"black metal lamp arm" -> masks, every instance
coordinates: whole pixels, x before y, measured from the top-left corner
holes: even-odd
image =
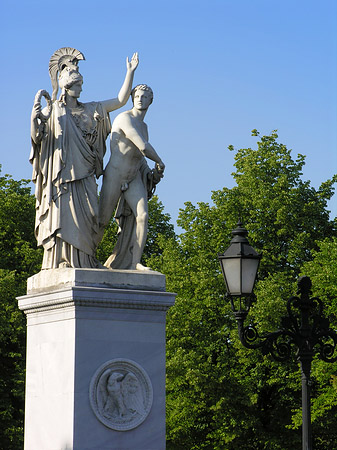
[[[287,316],[282,317],[281,322],[281,328],[275,332],[264,333],[260,335],[255,325],[245,325],[244,323],[247,317],[250,305],[246,310],[233,311],[238,324],[238,332],[241,343],[247,348],[252,349],[256,349],[260,348],[264,354],[270,353],[276,361],[283,361],[290,359],[292,346],[297,347],[297,355],[299,360],[306,359],[312,360],[313,356],[317,354],[319,358],[327,362],[332,362],[337,361],[337,333],[329,327],[329,320],[323,316],[323,304],[319,298],[309,298],[309,286],[302,287],[301,295],[292,297],[287,301]],[[235,304],[231,298],[231,305]]]

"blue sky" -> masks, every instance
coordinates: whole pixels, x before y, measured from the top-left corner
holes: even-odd
[[[1,111],[2,139],[1,162],[3,173],[11,173],[15,179],[30,178],[31,168],[28,159],[30,148],[30,113],[35,93],[41,88],[52,91],[48,71],[49,58],[56,49],[65,46],[75,47],[84,53],[86,61],[80,62],[80,70],[84,78],[82,101],[104,100],[116,96],[125,75],[125,58],[139,51],[140,63],[135,75],[135,83],[146,83],[153,87],[155,98],[145,119],[149,127],[150,141],[166,164],[166,173],[156,192],[174,221],[185,202],[210,201],[211,191],[234,185],[232,175],[234,154],[226,149],[231,143],[236,148],[255,147],[257,138],[251,137],[251,129],[257,129],[264,135],[277,128],[280,141],[293,151],[294,159],[298,153],[307,155],[303,178],[311,181],[314,188],[337,172],[337,2],[333,0],[215,0],[127,1],[115,0],[95,2],[83,0],[44,2],[40,1],[18,2],[2,0],[0,11],[2,26],[0,32],[2,67],[0,72],[2,105]],[[329,205],[334,218],[337,214],[336,195]],[[120,110],[110,115],[112,120],[117,114]],[[130,108],[131,102],[122,110]]]

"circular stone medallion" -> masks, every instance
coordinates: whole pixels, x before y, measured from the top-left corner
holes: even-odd
[[[89,394],[91,406],[98,420],[111,429],[119,431],[125,431],[130,430],[138,426],[145,420],[149,413],[152,406],[153,398],[153,391],[151,382],[149,377],[143,368],[135,362],[127,359],[114,359],[103,364],[95,373],[91,380]]]

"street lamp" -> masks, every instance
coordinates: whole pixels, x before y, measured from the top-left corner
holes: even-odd
[[[231,305],[236,317],[246,317],[249,311],[253,298],[253,290],[261,257],[249,244],[247,237],[248,231],[243,227],[240,220],[236,229],[232,231],[233,238],[228,249],[222,254],[218,255],[228,294],[231,301]],[[234,302],[234,298],[241,299],[237,308]]]
[[[329,327],[329,320],[323,316],[323,303],[318,297],[310,297],[312,284],[309,277],[299,277],[298,282],[298,295],[290,298],[287,303],[287,315],[281,319],[281,326],[279,330],[259,335],[258,331],[254,325],[245,325],[244,323],[254,298],[253,289],[261,256],[250,246],[247,238],[248,232],[239,221],[237,228],[232,232],[233,238],[228,249],[222,254],[218,255],[232,309],[238,324],[239,339],[245,347],[252,349],[260,348],[264,354],[270,353],[276,361],[283,361],[290,359],[292,346],[297,347],[297,356],[301,366],[302,378],[302,450],[312,450],[310,399],[310,381],[311,364],[315,354],[324,361],[332,363],[336,361],[335,351],[337,344],[337,333]]]

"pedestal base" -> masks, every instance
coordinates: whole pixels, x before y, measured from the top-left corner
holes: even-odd
[[[165,292],[165,277],[159,273],[81,269],[57,269],[42,272],[28,280],[28,294],[19,299],[19,308],[27,314],[27,360],[25,428],[25,450],[76,450],[158,450],[165,449],[165,326],[167,309],[174,304],[174,294]]]

